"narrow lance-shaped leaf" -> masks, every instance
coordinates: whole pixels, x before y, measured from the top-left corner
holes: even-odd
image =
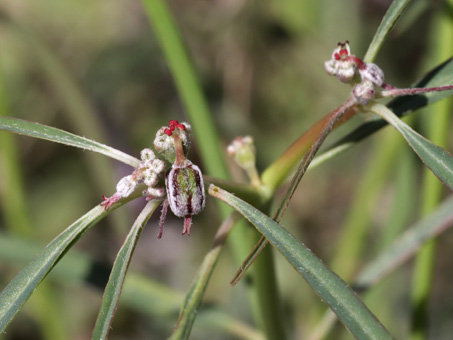
[[[31,137],[38,138],[55,142],[99,153],[120,161],[135,168],[140,164],[140,160],[134,157],[106,145],[94,141],[87,138],[78,136],[68,132],[52,127],[11,117],[2,116],[4,117],[0,117],[0,130],[3,130]]]
[[[180,309],[183,302],[184,296],[178,291],[172,289],[163,283],[159,283],[148,276],[133,271],[129,268],[123,287],[121,295],[121,306],[135,311],[149,318],[157,320],[164,320],[173,319]],[[80,253],[73,249],[64,256],[52,271],[52,280],[61,285],[86,285],[98,289],[105,288],[100,279],[105,277],[111,271],[111,267],[106,263],[100,262],[84,253]],[[265,340],[260,332],[242,321],[228,314],[221,305],[217,305],[197,311],[197,330],[212,330],[214,325],[220,332],[246,340]],[[0,259],[5,267],[13,268],[28,263],[44,246],[36,240],[24,239],[0,233]],[[93,278],[93,269],[99,275]],[[170,324],[164,329],[172,329]]]
[[[325,266],[322,261],[285,229],[269,217],[252,206],[220,188],[210,185],[209,194],[223,201],[229,205],[250,221],[286,259],[305,279],[321,298],[337,315],[342,322],[352,333],[357,339],[392,339],[392,337],[345,282]]]
[[[131,258],[139,237],[143,228],[155,210],[160,204],[162,200],[153,200],[148,202],[135,221],[123,245],[118,253],[111,272],[109,280],[105,289],[102,303],[92,336],[92,340],[99,339],[107,339],[115,313],[116,309],[121,293],[124,281]]]
[[[188,339],[191,333],[192,327],[196,317],[209,281],[218,259],[223,246],[230,231],[234,225],[241,217],[238,213],[232,212],[219,228],[214,239],[213,244],[210,250],[206,255],[194,279],[191,287],[185,298],[177,324],[172,335],[169,339],[174,340]]]
[[[403,12],[409,4],[411,0],[394,0],[393,2],[387,11],[376,33],[375,34],[371,43],[364,58],[364,62],[372,62],[375,58],[379,50],[390,32],[399,19]]]
[[[377,257],[362,270],[354,282],[353,286],[362,291],[376,284],[396,268],[413,256],[422,245],[430,239],[438,235],[447,229],[453,226],[453,195],[446,200],[432,213],[408,229],[399,237]]]
[[[367,109],[379,115],[399,131],[413,149],[428,168],[447,186],[453,191],[453,155],[444,149],[434,144],[419,134],[401,120],[391,111],[386,106],[376,103],[372,103]]]
[[[425,243],[453,226],[453,196],[449,197],[436,210],[426,217],[409,228],[385,249],[373,260],[364,267],[357,276],[352,285],[356,291],[362,293],[366,292],[369,288],[374,287],[396,269],[408,260],[412,258]],[[336,317],[329,309],[321,319],[309,339],[314,340],[324,339],[336,322]]]
[[[30,296],[42,280],[50,271],[55,265],[61,257],[84,232],[104,217],[107,213],[103,207],[97,206],[83,216],[63,232],[55,239],[30,263],[16,276],[0,294],[0,331],[3,331]]]
[[[114,209],[139,196],[143,188],[141,185],[130,197],[122,199],[107,211],[102,206],[97,206],[80,218],[65,230],[50,243],[47,246],[42,252],[37,255],[35,259],[31,262],[8,284],[0,294],[0,333],[4,330],[24,304],[39,284],[52,269],[61,258],[84,233]]]

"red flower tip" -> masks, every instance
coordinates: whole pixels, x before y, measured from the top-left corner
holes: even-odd
[[[348,51],[346,49],[342,49],[342,51],[341,49],[339,53],[340,55],[341,56],[347,56],[348,55]]]
[[[185,126],[182,124],[181,124],[176,120],[170,120],[169,124],[169,128],[165,129],[164,132],[166,134],[169,136],[171,136],[173,131],[177,128],[182,129],[180,130],[185,130]]]

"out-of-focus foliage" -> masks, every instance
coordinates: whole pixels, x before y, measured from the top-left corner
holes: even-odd
[[[164,58],[140,1],[99,0],[41,1],[0,0],[0,74],[10,115],[52,126],[105,143],[137,157],[140,150],[151,144],[156,130],[171,119],[187,120]],[[289,144],[318,119],[345,100],[350,90],[325,73],[323,64],[338,41],[349,40],[355,54],[362,57],[390,1],[357,0],[337,1],[252,1],[239,0],[217,1],[193,1],[173,0],[168,2],[190,51],[224,145],[238,135],[251,134],[256,142],[259,171],[279,156]],[[102,195],[112,195],[118,179],[130,172],[130,167],[108,160],[114,174],[106,174],[106,183],[99,185],[97,161],[104,156],[96,155],[91,158],[79,150],[30,138],[14,137],[20,167],[17,174],[23,180],[25,213],[31,225],[26,238],[43,245],[101,200]],[[284,223],[295,227],[291,231],[319,256],[329,262],[352,198],[365,163],[371,156],[373,139],[307,176],[292,202]],[[178,291],[186,290],[220,223],[212,201],[208,201],[208,210],[195,218],[191,238],[181,237],[182,221],[169,216],[163,240],[157,240],[157,218],[153,217],[139,240],[131,267]],[[387,40],[377,60],[392,85],[405,87],[437,63],[430,63],[431,28],[442,10],[440,1],[433,1],[423,7],[413,6]],[[101,303],[102,283],[107,279],[105,270],[91,273],[98,286],[64,283],[57,277],[49,276],[54,305],[71,339],[84,339],[90,336]],[[128,205],[129,215],[115,212],[93,229],[76,245],[76,249],[92,256],[97,263],[111,265],[133,219],[145,204],[143,199]],[[307,305],[317,306],[316,298],[286,263],[277,259],[287,321],[295,330],[294,338],[305,338],[317,320],[307,313]],[[119,308],[109,339],[161,339],[167,336],[178,319],[176,314],[150,320],[145,314],[131,308]],[[231,253],[225,252],[210,282],[205,303],[219,304],[240,319],[251,320],[242,285],[230,290],[228,282],[236,268]],[[37,298],[33,296],[0,339],[46,339],[40,325],[44,313]],[[433,315],[439,316],[438,340],[452,332],[445,324],[453,298],[446,288],[451,286],[451,256],[440,257],[434,297],[436,304]],[[397,313],[407,308],[406,280],[409,275],[402,271],[389,299],[394,311],[384,317],[389,330],[398,338],[404,335],[405,313]],[[384,183],[377,202],[371,211],[372,236],[380,235],[379,224],[390,215],[394,186],[391,178]],[[15,263],[0,259],[0,285],[4,287],[33,254]],[[195,322],[193,339],[230,339],[216,331],[199,330]],[[5,211],[0,211],[0,231],[14,233]],[[334,133],[338,137],[367,117],[358,117]],[[0,179],[0,207],[9,198],[5,183]],[[452,239],[448,233],[441,243],[439,252],[447,252]],[[369,246],[363,259],[374,255],[377,247]],[[232,165],[232,171],[237,179],[244,179],[242,172]],[[197,145],[192,145],[191,158],[197,159]],[[68,99],[61,95],[66,88],[72,95]],[[412,207],[410,221],[415,220],[417,211]],[[109,183],[112,191],[105,191]]]

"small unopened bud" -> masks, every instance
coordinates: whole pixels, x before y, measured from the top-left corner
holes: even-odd
[[[134,179],[132,175],[128,175],[130,176],[123,177],[117,184],[116,188],[116,192],[122,197],[127,197],[133,192],[137,185],[137,181]]]
[[[250,136],[246,136],[244,137],[238,137],[234,140],[232,142],[227,148],[228,154],[234,158],[238,165],[245,169],[255,166],[255,158],[256,150],[254,144],[253,138]]]
[[[122,198],[127,197],[132,194],[138,183],[136,179],[132,174],[128,176],[124,177],[117,183],[116,189],[116,193],[110,197],[103,196],[103,202],[99,205],[104,206],[104,210],[108,210],[111,206],[117,202]]]
[[[373,63],[366,63],[366,67],[363,67],[365,68],[359,70],[362,80],[367,80],[371,81],[374,85],[381,87],[383,85],[384,81],[384,73],[379,66]]]
[[[149,187],[148,189],[143,192],[143,195],[147,197],[147,200],[150,200],[154,198],[161,198],[165,196],[165,190],[166,189],[162,188]]]
[[[375,85],[369,80],[363,80],[363,81],[355,86],[354,87],[352,91],[352,94],[358,103],[362,105],[365,105],[375,98]]]
[[[143,182],[149,187],[153,187],[157,184],[159,180],[159,176],[153,171],[150,169],[148,169],[144,171],[143,176]]]
[[[150,161],[155,159],[156,158],[155,154],[152,149],[146,148],[141,151],[141,160],[144,162]]]
[[[237,164],[246,171],[251,181],[252,185],[259,186],[261,183],[256,167],[256,150],[254,144],[253,138],[250,136],[246,136],[244,137],[238,137],[227,147],[227,151],[229,155],[233,157]]]
[[[159,159],[155,159],[146,163],[145,162],[146,167],[151,170],[157,174],[161,174],[165,169],[165,162]]]

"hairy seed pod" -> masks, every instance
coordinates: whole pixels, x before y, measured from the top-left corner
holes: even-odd
[[[166,182],[167,196],[171,210],[177,217],[189,217],[199,213],[205,208],[205,193],[202,173],[198,167],[188,160],[186,160],[183,165],[173,164],[172,169],[168,174],[166,178]]]

